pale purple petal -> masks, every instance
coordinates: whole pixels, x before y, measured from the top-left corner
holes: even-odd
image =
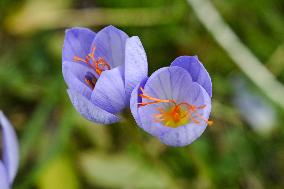
[[[62,52],[62,61],[73,61],[74,56],[76,56],[80,57],[84,59],[91,50],[91,45],[96,35],[94,32],[86,28],[76,27],[74,28],[68,29],[65,31],[65,35],[64,44]]]
[[[3,137],[2,141],[3,147],[3,159],[4,165],[6,168],[8,179],[10,183],[12,183],[16,175],[18,167],[19,161],[19,154],[17,137],[13,128],[9,121],[7,119],[1,111],[0,112],[0,124],[2,128],[2,135]]]
[[[128,38],[126,42],[125,59],[125,86],[126,98],[129,99],[132,91],[137,84],[144,78],[148,75],[148,66],[146,54],[144,49],[140,40],[137,36],[133,36],[135,37]]]
[[[2,161],[0,161],[0,188],[3,189],[10,189],[8,178],[6,171],[6,169]]]
[[[177,58],[172,62],[171,66],[177,66],[181,67],[185,69],[189,72],[192,77],[192,79],[193,81],[198,83],[206,90],[210,97],[212,97],[212,84],[211,79],[208,73],[200,61],[199,61],[197,56],[181,56]]]
[[[152,74],[147,82],[145,86],[145,90],[148,94],[157,98],[164,99],[178,98],[179,93],[177,93],[177,87],[178,89],[182,86],[192,82],[192,79],[190,74],[184,69],[180,67],[172,66],[174,67],[167,67],[161,68]]]
[[[96,106],[90,101],[79,93],[79,92],[76,91],[71,89],[68,89],[67,91],[71,100],[71,101],[75,108],[82,116],[91,121],[103,124],[109,124],[114,123],[119,121],[119,119],[117,116],[110,113]]]
[[[194,141],[198,138],[199,138],[206,128],[207,124],[206,122],[201,120],[196,117],[200,122],[200,124],[197,124],[193,122],[190,122],[189,124],[168,130],[168,132],[164,134],[159,137],[162,142],[168,145],[173,146],[183,146],[188,145]],[[211,108],[211,100],[208,94],[203,87],[198,84],[195,82],[193,82],[192,85],[184,88],[184,94],[181,94],[181,98],[179,100],[183,101],[187,101],[189,103],[197,106],[206,105],[206,107],[197,111],[204,119],[208,120],[210,114]],[[187,95],[185,94],[191,94],[189,95],[185,96]]]
[[[144,86],[148,79],[148,77],[147,77],[143,79],[142,79],[140,83],[138,83],[136,87],[133,90],[131,94],[130,103],[130,109],[133,116],[138,125],[141,127],[141,123],[139,114],[138,113],[138,103],[142,102],[142,100],[140,96],[138,95],[142,93],[141,92],[140,87],[144,88]]]
[[[113,26],[107,26],[97,33],[97,34],[92,44],[92,47],[96,46],[95,56],[96,58],[103,57],[106,61],[109,65],[110,64],[111,68],[114,68],[123,64],[124,64],[125,56],[125,48],[126,40],[129,36],[124,32],[118,29]]]
[[[84,96],[89,99],[91,98],[92,89],[84,82],[84,78],[87,72],[90,72],[94,74],[96,73],[86,65],[83,65],[79,63],[69,62],[71,61],[64,61],[62,65],[62,70],[64,79],[69,88],[81,93]]]
[[[124,81],[121,72],[123,72],[123,67],[116,67],[116,68],[102,72],[102,73],[98,79],[92,94],[91,97],[92,102],[96,105],[111,113],[117,113],[123,109],[126,105],[127,104],[126,99],[124,85]]]

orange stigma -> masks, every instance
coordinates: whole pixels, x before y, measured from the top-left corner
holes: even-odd
[[[93,90],[95,87],[96,82],[97,80],[95,76],[90,72],[87,72],[84,79],[85,83]]]
[[[102,72],[106,70],[110,70],[111,68],[110,66],[103,57],[98,57],[98,59],[95,58],[95,52],[96,48],[97,47],[93,46],[91,53],[89,53],[85,58],[77,57],[79,56],[74,56],[73,59],[75,62],[82,62],[88,65],[99,75],[101,75]]]
[[[207,123],[210,127],[213,123],[213,121],[205,119],[201,114],[197,112],[198,110],[206,108],[206,105],[198,106],[193,105],[186,102],[182,102],[178,104],[177,104],[175,100],[171,99],[161,99],[153,97],[147,95],[142,87],[139,87],[142,93],[138,95],[142,98],[152,100],[149,102],[144,102],[138,103],[138,107],[145,106],[152,104],[165,103],[169,103],[169,106],[164,109],[162,108],[158,108],[156,109],[160,112],[156,114],[154,114],[154,120],[155,122],[159,122],[166,126],[175,128],[190,123],[188,122],[192,121],[196,124],[200,124],[199,125],[203,122]]]

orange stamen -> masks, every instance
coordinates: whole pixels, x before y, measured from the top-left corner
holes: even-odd
[[[197,111],[197,109],[203,109],[207,106],[205,105],[203,105],[198,107],[194,105],[189,104],[185,102],[183,102],[179,104],[177,105],[179,106],[183,105],[187,106],[188,110],[192,112],[192,114],[194,114],[199,118],[205,122],[210,126],[213,124],[213,121],[207,120],[200,115]]]
[[[159,107],[159,108],[156,109],[160,112],[158,114],[154,114],[154,121],[157,122],[164,122],[166,125],[168,120],[173,120],[176,124],[187,117],[188,117],[188,119],[193,121],[196,124],[201,124],[200,120],[206,122],[210,127],[213,123],[213,121],[205,119],[201,114],[197,112],[199,109],[203,109],[207,107],[204,105],[198,106],[190,104],[186,102],[182,102],[178,104],[177,104],[175,100],[171,99],[162,99],[156,98],[146,94],[143,88],[139,87],[142,93],[138,95],[142,98],[147,99],[152,101],[148,102],[142,102],[138,103],[138,107],[144,106],[152,104],[163,103],[171,103],[175,106],[169,111],[167,111]],[[186,107],[186,111],[183,111],[182,106]]]
[[[83,62],[87,64],[89,64],[89,62],[85,59],[79,58],[81,57],[74,56],[73,59],[74,61],[79,62],[79,61]]]
[[[86,78],[84,78],[85,83],[92,89],[94,89],[95,85],[94,82]]]
[[[142,92],[143,93],[138,95],[142,98],[144,98],[154,101],[152,102],[144,102],[138,103],[138,107],[145,106],[150,104],[154,104],[163,102],[168,103],[170,102],[175,103],[174,100],[168,100],[170,99],[166,100],[160,99],[152,97],[148,95],[146,95],[144,90],[141,86],[140,89]]]
[[[74,56],[73,59],[75,62],[81,62],[85,63],[91,67],[98,75],[101,75],[102,72],[106,70],[110,70],[111,68],[110,66],[103,57],[98,57],[98,61],[97,59],[96,61],[95,54],[96,47],[94,46],[91,51],[85,58],[84,60],[83,58],[76,56]]]

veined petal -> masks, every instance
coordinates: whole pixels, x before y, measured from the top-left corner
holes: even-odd
[[[126,99],[124,84],[123,76],[122,76],[121,72],[123,72],[123,67],[120,66],[113,69],[104,71],[100,76],[96,84],[92,94],[91,97],[92,102],[99,107],[111,113],[117,113],[123,109],[126,105],[127,104]]]
[[[103,57],[106,61],[109,65],[110,64],[111,68],[114,68],[123,64],[124,64],[125,56],[125,48],[126,40],[129,36],[124,32],[118,29],[113,26],[107,26],[97,33],[97,34],[92,44],[92,47],[96,46],[95,57]]]
[[[150,95],[157,98],[162,99],[170,99],[174,98],[174,99],[178,98],[179,93],[177,93],[177,87],[179,91],[180,86],[187,85],[187,84],[192,82],[192,79],[190,74],[184,69],[176,66],[171,66],[173,67],[167,67],[161,68],[153,73],[149,78],[145,86],[145,92]]]
[[[63,45],[62,56],[62,61],[73,61],[74,56],[77,56],[83,58],[91,51],[91,45],[96,35],[94,32],[86,28],[79,27],[75,27],[73,28],[67,29],[65,32],[64,47]]]
[[[133,90],[131,94],[130,103],[130,109],[133,116],[138,125],[141,127],[141,123],[140,118],[138,111],[138,103],[142,102],[142,100],[140,96],[139,96],[140,87],[144,88],[144,86],[148,79],[148,77],[147,77],[143,79],[142,79],[140,83],[139,82]]]
[[[10,189],[8,178],[6,171],[6,169],[2,161],[0,161],[0,188],[3,189]]]
[[[193,81],[198,83],[206,90],[210,97],[212,97],[212,84],[211,79],[208,73],[200,61],[199,61],[197,56],[181,56],[177,58],[172,62],[171,66],[177,66],[181,67],[185,69],[189,72],[191,76]]]
[[[84,82],[84,78],[86,73],[89,72],[93,72],[91,73],[95,74],[94,71],[86,66],[79,63],[69,62],[71,61],[64,61],[62,65],[62,70],[64,79],[69,88],[75,90],[80,93],[84,96],[89,99],[91,98],[91,94],[92,92],[91,88],[87,86]]]
[[[140,40],[137,36],[133,36],[135,37],[128,38],[126,42],[125,59],[125,88],[126,98],[129,99],[132,91],[137,84],[144,78],[147,77],[148,73],[148,66],[146,54],[144,49]]]
[[[190,122],[189,124],[175,128],[172,128],[165,133],[159,137],[162,142],[168,145],[173,146],[184,146],[188,145],[194,141],[198,138],[199,138],[206,128],[207,127],[207,123],[206,122],[202,122],[199,124],[193,123],[195,122]],[[204,119],[208,120],[211,110],[211,99],[208,94],[202,86],[195,82],[192,83],[192,84],[187,87],[185,87],[183,91],[185,91],[181,95],[180,100],[189,102],[191,104],[198,105],[196,106],[202,105],[206,105],[206,107],[197,111]],[[185,95],[187,94],[193,94],[191,95]]]
[[[6,169],[9,182],[10,183],[12,183],[16,175],[18,167],[19,159],[19,154],[17,137],[13,128],[9,121],[7,119],[1,111],[0,112],[0,124],[2,129],[2,133],[3,139],[2,138],[3,147],[3,162]]]
[[[71,100],[71,101],[75,108],[82,116],[91,121],[103,124],[109,124],[114,123],[119,121],[119,119],[117,116],[110,113],[100,108],[95,105],[90,101],[79,93],[79,92],[76,91],[71,89],[68,89],[67,91]]]

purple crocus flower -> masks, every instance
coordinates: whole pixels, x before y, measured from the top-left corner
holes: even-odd
[[[160,69],[153,73],[150,77],[146,77],[136,86],[131,95],[130,105],[131,111],[138,125],[147,132],[158,138],[164,143],[171,146],[184,146],[190,144],[200,136],[206,128],[206,126],[211,124],[212,122],[208,120],[210,114],[211,108],[212,85],[210,76],[196,56],[181,56],[174,60],[170,67],[165,67]]]
[[[74,106],[79,113],[87,119],[98,123],[107,124],[113,123],[119,121],[119,117],[115,115],[128,105],[130,96],[133,89],[140,81],[143,78],[147,76],[148,68],[145,52],[138,36],[130,37],[122,31],[112,26],[109,26],[96,33],[86,28],[73,28],[66,30],[66,33],[62,55],[63,67],[63,75],[69,89],[67,90],[70,98]]]
[[[18,167],[19,158],[18,151],[18,145],[17,138],[12,126],[2,112],[1,110],[0,113],[0,124],[2,131],[2,160],[0,160],[0,188],[3,189],[7,189],[11,188],[14,178],[15,178]]]

